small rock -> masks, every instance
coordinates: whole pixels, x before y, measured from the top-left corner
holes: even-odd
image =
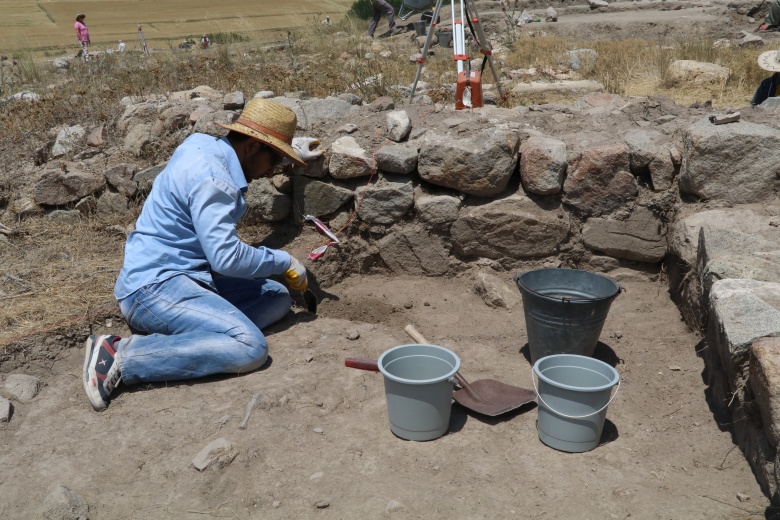
[[[311,355],[307,355],[305,358],[305,360],[307,363],[313,361],[314,357]]]
[[[360,334],[356,329],[352,329],[348,331],[347,330],[346,338],[350,340],[356,340],[360,338]]]
[[[431,306],[430,302],[426,301],[425,302],[424,300],[423,305],[427,307]]]
[[[777,216],[772,216],[769,221],[769,225],[775,227],[780,227],[780,218]]]
[[[668,369],[674,371],[680,371],[681,369],[681,367],[680,366],[672,365],[673,366],[669,366]]]
[[[740,112],[736,111],[731,113],[711,115],[709,118],[710,122],[716,125],[726,124],[740,121],[741,116]]]
[[[315,504],[318,509],[323,509],[328,508],[330,504],[329,503],[328,501],[320,501]]]
[[[403,504],[401,502],[394,500],[390,500],[387,506],[386,511],[392,511],[399,510],[403,508]]]
[[[46,383],[33,376],[22,374],[12,374],[7,377],[5,384],[6,391],[14,398],[22,402],[26,402],[31,400],[38,394],[40,390]]]
[[[741,502],[746,502],[750,500],[750,498],[748,495],[741,493],[738,492],[736,495],[737,499]]]
[[[272,502],[272,507],[275,509],[280,507],[281,506],[281,502],[277,500]]]
[[[13,408],[11,402],[4,398],[0,397],[0,422],[9,422],[12,414]]]
[[[325,431],[321,428],[317,427],[318,428],[314,428],[313,431],[314,433],[323,434],[324,432]]]
[[[325,473],[321,472],[315,472],[310,476],[310,480],[317,480],[323,477]]]
[[[207,445],[201,451],[192,461],[193,466],[199,471],[203,471],[210,467],[219,468],[229,465],[235,458],[240,453],[233,443],[224,438],[218,438]]]
[[[348,123],[336,130],[336,132],[349,134],[353,133],[358,130],[358,128],[355,124]]]
[[[64,485],[59,484],[45,498],[43,504],[43,518],[47,520],[87,520],[89,516],[88,512],[89,508],[87,502],[80,496],[72,491]]]
[[[439,465],[434,465],[432,469],[435,471],[439,471],[440,467]]]
[[[407,302],[405,303],[404,304],[404,308],[407,309],[412,309],[414,306],[413,302]]]
[[[94,147],[98,147],[102,145],[104,141],[106,132],[104,127],[101,125],[93,130],[87,138],[87,142],[88,146]]]

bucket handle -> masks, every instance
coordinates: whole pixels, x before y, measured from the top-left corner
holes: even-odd
[[[544,401],[539,393],[534,371],[532,369],[532,381],[538,400],[554,413],[560,416],[570,419],[583,419],[598,414],[607,408],[612,402],[617,395],[622,381],[619,378],[615,391],[608,402],[603,407],[596,411],[589,414],[578,416],[573,416],[561,413],[550,406]]]

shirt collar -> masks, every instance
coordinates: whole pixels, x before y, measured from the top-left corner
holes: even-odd
[[[227,137],[221,137],[217,142],[221,149],[226,160],[228,170],[233,181],[240,190],[245,193],[248,189],[248,185],[243,171],[240,164],[236,153]]]

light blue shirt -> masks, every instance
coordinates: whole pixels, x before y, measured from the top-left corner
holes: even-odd
[[[261,278],[284,273],[290,266],[291,258],[287,252],[262,247],[254,248],[240,241],[235,226],[247,209],[244,194],[247,189],[247,183],[236,153],[226,138],[219,139],[203,134],[196,133],[186,139],[175,151],[166,167],[155,180],[138,220],[126,243],[124,265],[116,283],[114,294],[117,299],[121,300],[140,288],[182,274],[213,288],[212,272],[238,278]]]

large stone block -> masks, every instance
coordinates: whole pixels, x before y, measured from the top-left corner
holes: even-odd
[[[414,202],[414,189],[412,183],[407,177],[391,176],[383,176],[378,182],[369,186],[362,186],[357,188],[355,193],[360,203],[357,214],[359,219],[369,224],[378,224],[387,225],[395,223],[403,217],[412,206]]]
[[[484,197],[496,195],[504,190],[517,165],[520,136],[519,131],[501,127],[488,129],[468,139],[441,136],[428,132],[418,159],[418,171],[421,178],[430,183],[455,189],[464,193]]]
[[[777,447],[780,442],[780,337],[768,337],[755,339],[752,344],[752,353],[750,360],[748,381],[760,411],[764,426],[764,430],[772,446]]]
[[[566,144],[562,140],[544,136],[531,136],[520,146],[520,170],[523,187],[529,192],[542,195],[557,194],[561,189],[567,166]]]
[[[710,290],[709,309],[709,325],[707,339],[710,347],[716,350],[728,381],[732,386],[736,386],[736,382],[742,374],[743,366],[747,361],[752,342],[757,338],[780,335],[780,283],[759,282],[753,280],[728,279],[715,282]]]
[[[308,214],[319,217],[333,213],[353,198],[353,191],[345,187],[303,176],[293,176],[293,191],[297,218]]]
[[[563,186],[564,195],[563,202],[571,206],[584,216],[599,216],[613,211],[624,206],[627,202],[635,198],[639,191],[637,182],[633,175],[629,173],[629,154],[627,146],[623,142],[587,148],[570,160],[567,177]]]
[[[590,249],[601,252],[614,257],[643,262],[655,263],[660,261],[666,254],[666,235],[664,223],[648,209],[640,206],[636,208],[627,221],[598,218],[589,219],[584,225],[582,234],[585,245]]]
[[[450,228],[454,251],[465,256],[480,256],[488,258],[539,258],[556,254],[560,245],[567,240],[570,228],[570,218],[558,203],[542,203],[533,201],[523,195],[515,194],[483,205],[463,207],[458,218]]]
[[[433,276],[442,276],[449,270],[449,252],[442,238],[415,226],[411,226],[390,234],[379,241],[378,246],[382,260],[392,271],[399,274]]]
[[[780,172],[780,131],[767,126],[744,122],[721,125],[714,125],[707,119],[702,119],[690,127],[685,134],[680,180],[680,190],[705,200],[716,199],[727,201],[735,204],[750,203],[774,197],[776,188],[780,187],[778,176]]]

